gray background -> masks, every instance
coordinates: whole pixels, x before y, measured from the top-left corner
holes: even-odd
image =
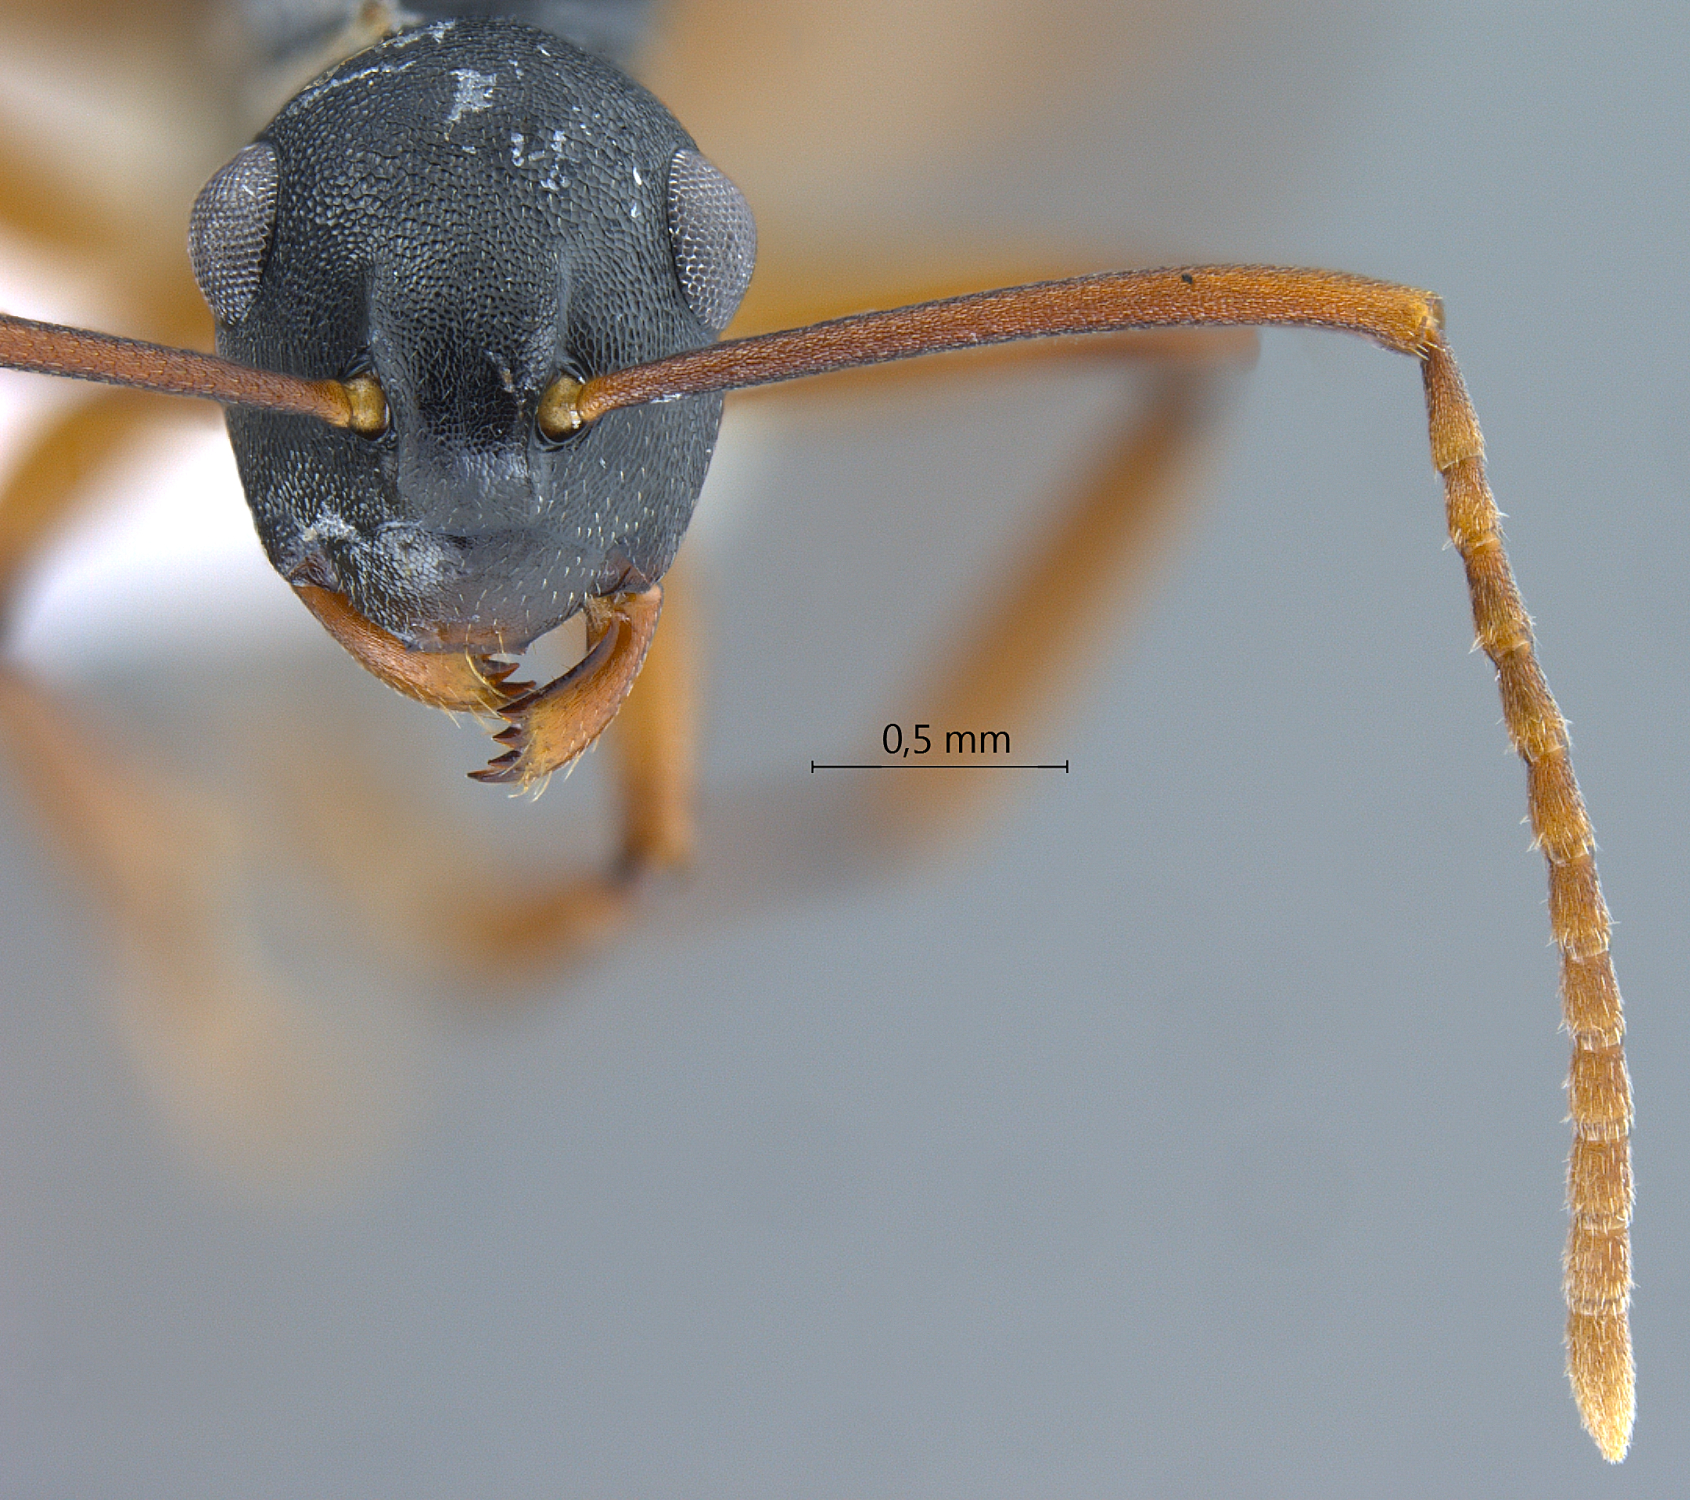
[[[324,1124],[322,1164],[215,1166],[218,1124],[184,1132],[138,1068],[95,912],[13,797],[0,824],[0,1299],[5,1492],[30,1495],[927,1494],[1666,1495],[1690,1464],[1685,972],[1686,558],[1690,558],[1685,162],[1690,23],[1681,4],[1297,6],[1198,11],[1170,66],[1067,102],[1074,143],[1029,128],[1008,154],[953,154],[886,195],[887,228],[1093,246],[1102,262],[1179,257],[1334,264],[1438,288],[1486,431],[1512,550],[1602,843],[1639,1105],[1636,1329],[1642,1414],[1631,1460],[1609,1471],[1580,1431],[1559,1368],[1564,1066],[1538,856],[1527,851],[1521,769],[1508,752],[1428,464],[1414,367],[1371,348],[1308,334],[1266,338],[1206,499],[1154,604],[1052,740],[1072,774],[1039,778],[969,847],[908,875],[835,889],[822,855],[759,887],[736,812],[819,817],[807,762],[871,753],[915,639],[963,586],[977,544],[950,534],[965,511],[1007,536],[1082,437],[1097,387],[1054,379],[1005,423],[1002,387],[973,381],[906,414],[883,397],[747,411],[735,449],[740,508],[708,537],[716,624],[701,866],[629,943],[498,1004],[453,993],[273,918],[271,942],[358,1034],[371,1106]],[[240,637],[235,671],[312,693],[291,720],[368,710],[369,737],[467,817],[489,796],[458,783],[477,746],[386,700],[305,633]],[[209,776],[241,692],[152,660],[120,675],[94,651],[84,677],[139,700]],[[491,807],[492,827],[590,847],[591,770],[540,803]],[[914,558],[940,557],[931,600]]]

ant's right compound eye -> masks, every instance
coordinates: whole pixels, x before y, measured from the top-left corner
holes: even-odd
[[[219,322],[232,325],[245,315],[255,296],[272,237],[277,207],[278,177],[277,154],[271,145],[260,141],[243,149],[208,181],[196,200],[190,220],[188,246],[193,275],[202,295]]]

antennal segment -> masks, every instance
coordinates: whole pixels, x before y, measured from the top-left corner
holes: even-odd
[[[314,380],[246,366],[215,356],[57,325],[35,322],[0,312],[0,367],[129,387],[311,417],[340,428],[354,425],[354,403],[341,381]]]

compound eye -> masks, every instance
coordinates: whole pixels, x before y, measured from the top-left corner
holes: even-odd
[[[667,199],[668,224],[678,280],[687,304],[706,326],[719,333],[731,322],[751,278],[756,254],[756,226],[749,206],[733,183],[697,151],[682,148],[671,159]]]
[[[246,147],[212,177],[198,195],[190,219],[188,245],[191,267],[200,292],[220,323],[231,324],[243,317],[254,299],[272,237],[277,207],[278,171],[276,151],[262,142]]]

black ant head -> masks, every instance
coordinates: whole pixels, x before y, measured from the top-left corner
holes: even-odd
[[[363,384],[377,412],[352,431],[276,412],[230,409],[230,435],[257,527],[271,561],[288,578],[341,593],[358,613],[414,646],[517,650],[600,594],[649,585],[668,569],[697,499],[720,423],[721,396],[690,396],[617,411],[557,442],[541,431],[536,415],[548,387],[711,343],[732,317],[752,272],[756,232],[744,200],[655,99],[610,66],[547,33],[505,21],[455,20],[404,31],[327,73],[296,97],[200,194],[189,239],[197,281],[217,317],[219,353],[263,368]]]

